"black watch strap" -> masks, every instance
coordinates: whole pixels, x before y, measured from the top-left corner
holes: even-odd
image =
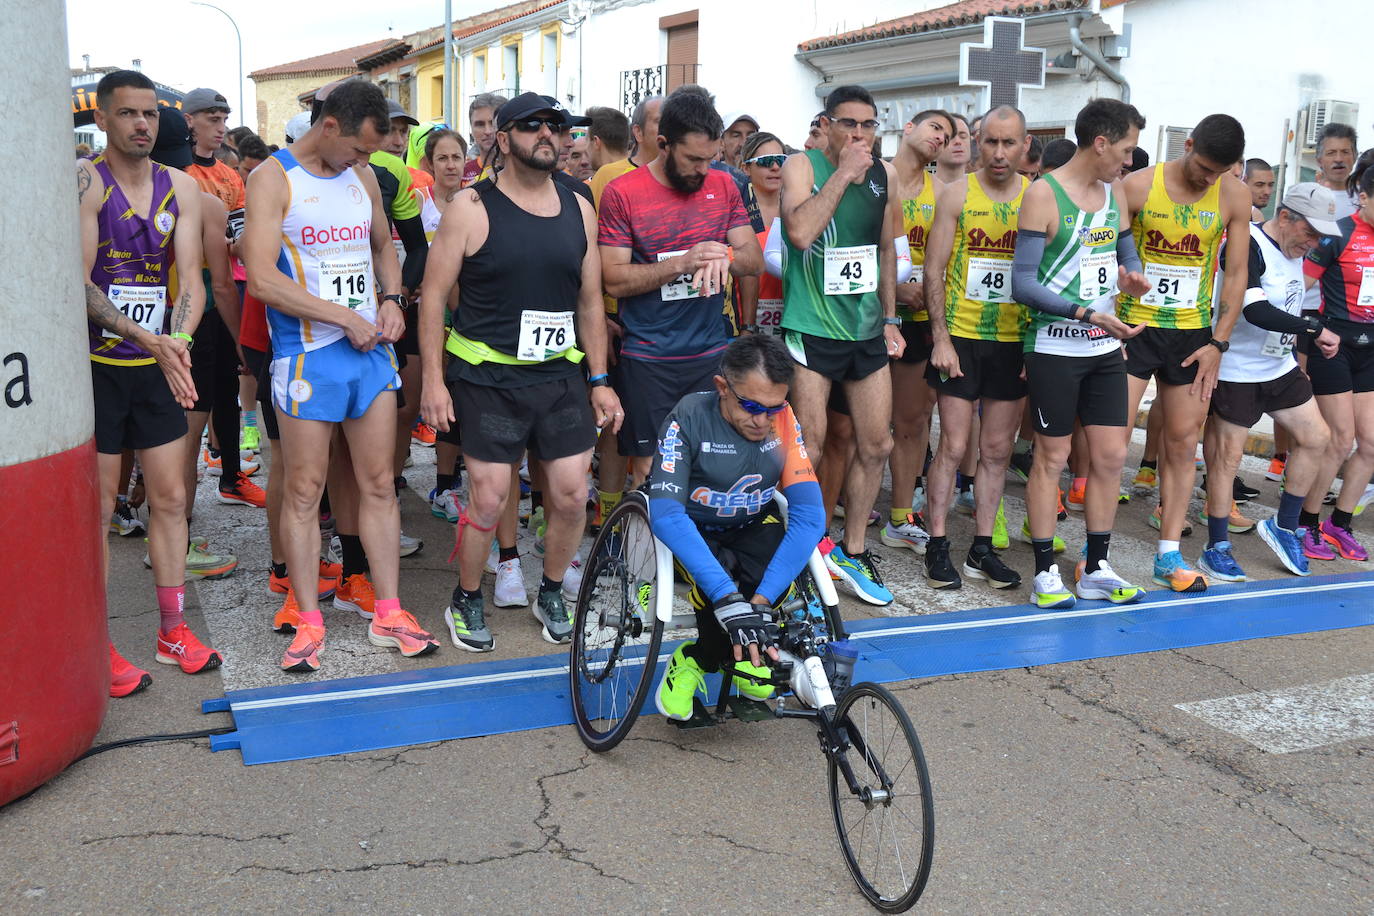
[[[1224,354],[1229,350],[1230,345],[1229,341],[1223,340],[1219,340],[1215,338],[1212,338],[1207,342],[1214,347],[1220,352]]]
[[[382,301],[391,301],[396,303],[401,310],[406,310],[409,304],[407,298],[401,294],[387,294],[382,297]]]

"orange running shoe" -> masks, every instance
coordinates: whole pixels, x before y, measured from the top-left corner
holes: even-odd
[[[336,592],[337,578],[325,578],[322,573],[317,583],[317,594],[320,601],[332,596]],[[290,585],[290,576],[277,576],[274,571],[269,570],[269,587],[270,591],[281,594],[289,593]]]
[[[1058,501],[1057,516],[1058,520],[1063,521],[1067,519],[1068,515],[1065,507],[1064,498],[1064,492],[1061,487],[1058,490]]]
[[[1286,458],[1274,456],[1271,460],[1265,474],[1266,479],[1273,481],[1283,481],[1286,467]]]
[[[238,475],[232,486],[227,488],[222,485],[218,490],[218,499],[222,504],[241,505],[259,508],[266,508],[266,491],[251,481],[250,477],[241,471]]]
[[[198,673],[220,667],[222,659],[218,652],[202,644],[184,622],[165,634],[158,632],[155,659],[160,663],[171,665],[179,665],[182,671],[189,674]]]
[[[1067,507],[1071,510],[1078,512],[1084,511],[1085,505],[1086,481],[1082,486],[1075,482],[1071,486],[1067,503]]]
[[[422,420],[417,420],[415,427],[412,430],[412,438],[422,446],[433,447],[436,441],[436,430]]]
[[[318,670],[320,666],[318,654],[323,644],[326,631],[324,627],[300,623],[296,629],[295,636],[280,662],[282,670],[293,672],[313,672]]]
[[[369,620],[373,619],[375,611],[375,593],[373,585],[365,574],[358,573],[348,577],[339,584],[335,593],[333,603],[336,610],[350,610]]]
[[[111,642],[109,645],[111,676],[109,696],[113,698],[122,698],[144,689],[152,683],[151,676],[145,671],[132,665],[118,653]]]
[[[420,628],[414,616],[403,610],[398,609],[385,616],[375,615],[368,629],[368,639],[375,646],[397,648],[404,657],[410,658],[430,654],[438,649],[439,643],[432,635]]]
[[[326,559],[322,557],[319,564],[319,572],[318,574],[320,579],[331,579],[338,580],[342,578],[342,567],[341,563],[330,562]]]
[[[293,590],[288,590],[283,604],[276,614],[272,626],[275,632],[286,634],[295,633],[303,623],[300,613],[300,609]]]

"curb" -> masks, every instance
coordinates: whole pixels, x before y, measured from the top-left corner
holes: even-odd
[[[1247,437],[1243,452],[1247,455],[1262,458],[1268,458],[1272,457],[1274,446],[1273,438],[1271,433],[1251,431]],[[1149,407],[1143,407],[1138,410],[1134,426],[1139,429],[1146,429]]]

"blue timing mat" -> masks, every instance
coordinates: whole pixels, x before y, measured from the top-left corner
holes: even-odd
[[[1152,591],[1140,604],[1117,608],[1104,602],[1083,602],[1068,611],[1042,611],[1025,605],[902,618],[867,619],[850,623],[850,636],[862,648],[854,679],[886,682],[951,674],[1041,665],[1374,624],[1374,575],[1349,575],[1273,580],[1212,588],[1197,598]],[[572,719],[567,653],[550,656],[497,660],[383,675],[230,692],[203,704],[203,712],[231,712],[237,731],[211,738],[211,750],[239,749],[245,764],[271,763],[570,724]],[[665,660],[676,644],[664,644],[660,658]],[[653,700],[647,700],[643,714],[655,714]]]

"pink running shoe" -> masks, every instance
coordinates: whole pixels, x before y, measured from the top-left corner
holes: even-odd
[[[1338,556],[1325,541],[1323,535],[1316,530],[1304,527],[1301,531],[1303,552],[1310,559],[1334,561]]]
[[[1328,519],[1321,523],[1319,529],[1322,540],[1336,549],[1340,556],[1348,560],[1367,561],[1369,556],[1366,551],[1355,539],[1350,531],[1334,524]]]

